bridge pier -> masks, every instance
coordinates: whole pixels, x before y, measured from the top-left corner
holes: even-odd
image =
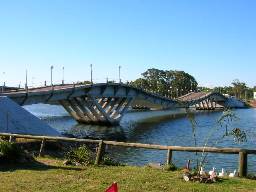
[[[71,99],[64,100],[60,100],[59,102],[73,118],[77,121],[81,123],[90,124],[98,124],[111,125],[118,124],[121,119],[133,101],[133,98],[102,98],[98,99],[94,97],[90,96],[86,97],[74,97]]]
[[[210,98],[205,100],[198,102],[200,103],[195,103],[194,105],[197,110],[215,110],[216,106],[216,101],[214,101],[214,100]]]

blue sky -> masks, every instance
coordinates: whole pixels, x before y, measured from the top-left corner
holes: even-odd
[[[256,85],[255,79],[256,63],[256,1],[250,0],[138,0],[23,0],[0,0],[0,85],[4,80],[9,84],[24,84],[25,76],[25,70],[28,69],[29,79],[29,85],[35,85],[50,80],[50,66],[54,65],[53,78],[56,83],[62,79],[62,67],[65,66],[65,81],[90,80],[90,64],[93,64],[93,77],[95,81],[102,82],[107,78],[118,80],[118,66],[122,65],[121,74],[123,80],[131,80],[137,78],[148,68],[171,69],[183,70],[191,74],[196,78],[200,85],[211,86],[229,85],[236,78],[246,82],[250,86]]]

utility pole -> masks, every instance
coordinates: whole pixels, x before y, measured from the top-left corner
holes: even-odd
[[[25,83],[25,89],[27,93],[28,90],[28,72],[26,68],[26,72]]]
[[[92,64],[90,64],[91,76],[91,84],[93,84],[92,75],[93,75]]]
[[[4,92],[5,86],[5,79],[4,78],[5,72],[3,72],[3,79],[2,92]]]
[[[121,83],[121,66],[119,65],[118,69],[119,67],[119,83]]]
[[[3,88],[5,88],[2,90],[5,90],[6,83],[4,78]],[[5,72],[3,72],[3,75],[5,75]]]
[[[54,69],[53,64],[50,69],[51,69],[51,86],[53,86],[53,76],[52,78],[53,74],[53,67]]]
[[[62,68],[62,85],[64,85],[64,65]]]

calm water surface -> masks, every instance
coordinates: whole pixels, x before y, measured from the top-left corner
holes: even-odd
[[[195,145],[192,136],[192,130],[190,121],[185,117],[175,119],[165,118],[153,119],[155,120],[142,123],[138,123],[136,119],[143,116],[143,113],[131,113],[126,115],[121,122],[121,126],[109,127],[78,124],[67,114],[63,108],[58,106],[38,105],[33,105],[31,106],[26,106],[27,109],[44,120],[53,127],[63,133],[70,133],[80,137],[102,138],[102,139],[144,143],[168,145],[191,146]],[[239,119],[231,123],[229,130],[233,128],[240,128],[247,131],[247,142],[240,144],[236,143],[231,137],[220,139],[225,132],[225,128],[220,127],[216,122],[222,114],[222,112],[199,113],[195,118],[197,124],[197,138],[198,145],[203,145],[207,136],[212,129],[219,128],[219,130],[214,132],[210,140],[210,144],[220,140],[216,146],[227,147],[240,147],[254,149],[256,148],[256,109],[238,109],[233,111]],[[151,162],[164,163],[166,158],[166,151],[161,151],[137,149],[113,147],[108,150],[111,156],[123,163],[134,165],[143,165]],[[208,162],[205,168],[209,169],[214,166],[218,169],[225,168],[229,171],[232,171],[237,168],[238,161],[238,155],[209,154],[207,158]],[[196,161],[195,154],[187,152],[174,152],[173,156],[175,165],[184,166],[187,160],[191,159],[194,164]],[[248,164],[250,172],[256,173],[256,156],[249,155]]]

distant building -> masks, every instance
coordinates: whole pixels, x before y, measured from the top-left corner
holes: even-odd
[[[256,92],[254,92],[254,98],[256,101]]]

